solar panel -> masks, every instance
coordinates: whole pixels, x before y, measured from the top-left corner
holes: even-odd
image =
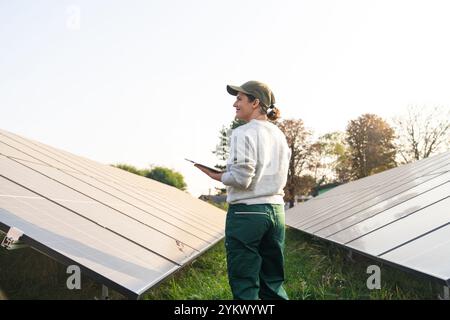
[[[108,166],[100,164],[16,135],[0,130],[0,229],[6,233],[11,226],[24,232],[23,238],[35,248],[66,264],[77,264],[88,275],[132,298],[138,297],[146,290],[200,254],[223,238],[225,212],[173,187]]]
[[[416,178],[424,177],[426,180],[428,174],[439,174],[442,170],[443,163],[426,163],[418,163],[416,167],[411,170],[409,165],[397,168],[389,175],[385,172],[350,183],[339,187],[327,192],[320,197],[315,198],[313,202],[308,203],[309,209],[302,218],[302,227],[308,227],[322,220],[326,221],[330,218],[329,214],[331,211],[333,216],[337,215],[342,212],[346,212],[350,208],[356,209],[356,205],[366,206],[371,204],[367,201],[378,202],[380,197],[390,198],[390,194],[385,194],[392,191],[400,192],[402,190],[407,190],[411,187],[411,183],[417,183]],[[339,203],[337,204],[327,200],[332,197],[339,199]],[[323,219],[324,215],[328,218]]]
[[[178,189],[162,184],[150,179],[142,179],[142,177],[108,166],[99,164],[90,160],[56,149],[49,147],[38,142],[24,139],[18,136],[7,133],[8,137],[12,137],[16,141],[21,143],[19,148],[25,151],[25,145],[33,150],[39,150],[39,157],[46,155],[44,162],[49,163],[56,160],[54,166],[58,168],[62,164],[71,170],[73,169],[85,175],[92,177],[141,201],[148,201],[160,203],[166,208],[172,211],[172,214],[178,214],[190,218],[197,218],[196,223],[207,227],[211,226],[218,227],[220,231],[223,226],[223,213],[219,210],[209,212],[210,215],[208,221],[203,221],[202,216],[197,213],[197,210],[207,210],[212,206],[202,201],[192,201],[192,197],[185,193],[180,193]],[[176,202],[172,201],[175,196]],[[29,152],[28,148],[25,152]]]
[[[450,151],[441,154],[392,169],[337,187],[313,199],[287,210],[286,215],[286,224],[302,231],[392,264],[433,277],[450,285]]]

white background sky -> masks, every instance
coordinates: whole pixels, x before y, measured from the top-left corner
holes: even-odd
[[[348,121],[368,112],[377,114],[387,119],[403,111],[410,105],[450,107],[450,2],[429,0],[325,1],[318,0],[298,1],[233,0],[221,1],[132,1],[0,0],[0,128],[103,163],[126,163],[142,168],[151,164],[167,166],[181,172],[185,177],[190,194],[197,196],[222,185],[209,179],[183,159],[187,157],[212,165],[217,162],[213,153],[221,127],[230,123],[234,116],[233,97],[226,93],[226,84],[241,84],[249,80],[259,80],[268,83],[274,92],[283,118],[300,118],[318,134],[345,129]],[[80,14],[79,29],[75,15],[78,9]]]

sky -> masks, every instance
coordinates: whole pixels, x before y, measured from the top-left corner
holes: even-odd
[[[263,0],[191,1],[103,0],[88,1],[42,0],[0,0],[0,128],[106,164],[126,163],[141,168],[159,164],[173,169],[184,175],[190,193],[194,196],[215,192],[214,187],[224,187],[221,183],[212,180],[183,159],[188,158],[212,166],[218,162],[214,154],[220,128],[230,124],[234,117],[233,98],[226,91],[226,84],[240,85],[249,80],[257,80],[267,83],[273,91],[283,119],[301,119],[317,136],[328,132],[345,129],[348,121],[368,112],[389,119],[404,112],[408,106],[436,106],[450,108],[450,42],[448,38],[450,28],[449,1],[379,0],[341,0],[275,1]]]

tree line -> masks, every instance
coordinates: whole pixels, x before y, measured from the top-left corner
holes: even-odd
[[[150,169],[139,169],[134,166],[126,164],[116,164],[112,166],[138,175],[158,181],[177,188],[181,190],[185,191],[187,187],[182,174],[176,171],[166,167],[158,166],[151,166]]]

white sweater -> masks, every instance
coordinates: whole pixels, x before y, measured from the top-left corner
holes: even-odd
[[[247,123],[233,130],[230,140],[230,153],[227,163],[227,170],[222,176],[221,180],[227,187],[227,203],[234,203],[259,204],[265,203],[276,204],[284,204],[283,198],[284,194],[283,189],[287,180],[288,168],[291,152],[287,144],[285,136],[281,130],[275,125],[267,121],[254,119]]]

